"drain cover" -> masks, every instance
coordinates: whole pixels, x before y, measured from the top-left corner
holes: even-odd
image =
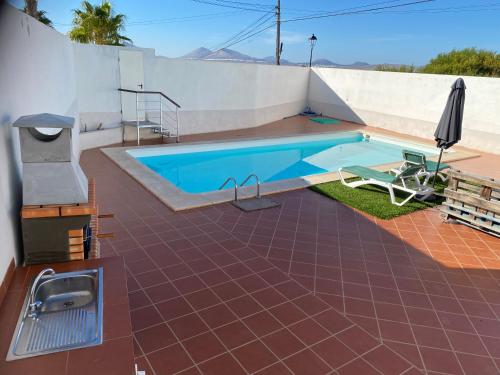
[[[254,211],[259,210],[276,207],[280,206],[280,203],[268,198],[264,197],[258,198],[252,198],[241,200],[231,202],[234,206],[246,212]]]

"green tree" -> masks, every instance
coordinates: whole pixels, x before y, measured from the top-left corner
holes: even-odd
[[[411,73],[415,73],[417,72],[417,68],[415,66],[411,65],[396,65],[382,64],[376,66],[375,70],[380,71],[392,72]]]
[[[124,30],[124,22],[126,17],[122,14],[115,14],[109,1],[104,1],[99,5],[92,5],[87,1],[83,1],[80,9],[73,10],[73,26],[69,33],[70,38],[75,41],[82,43],[91,43],[105,45],[111,45],[122,46],[125,41],[130,41],[132,40],[120,33]]]
[[[430,61],[427,65],[422,68],[423,73],[460,75],[493,77],[500,77],[500,54],[493,51],[483,50],[479,50],[475,48],[468,48],[461,50],[453,50],[447,53],[442,53]]]
[[[38,10],[38,7],[37,0],[25,0],[25,5],[23,9],[23,12],[33,17],[44,24],[48,26],[53,27],[52,21],[46,16],[46,12],[41,10]]]

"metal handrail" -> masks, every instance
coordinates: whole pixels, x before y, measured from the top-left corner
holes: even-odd
[[[234,177],[228,177],[225,181],[220,187],[219,190],[221,190],[226,186],[228,182],[232,181],[234,184],[234,200],[237,201],[238,199],[238,186],[237,182]]]
[[[240,185],[240,187],[242,187],[253,177],[255,178],[257,187],[257,192],[256,197],[259,198],[260,198],[260,181],[257,175],[255,174],[250,174]]]
[[[160,91],[144,91],[134,90],[128,89],[118,88],[118,91],[133,93],[138,94],[158,94],[162,96],[173,104],[178,108],[181,108],[181,106],[162,92]]]
[[[135,104],[136,116],[135,120],[137,129],[137,145],[140,146],[140,127],[154,127],[152,126],[141,126],[141,117],[138,113],[144,113],[145,120],[153,118],[159,119],[158,131],[154,130],[155,133],[160,133],[163,137],[165,134],[164,127],[164,119],[168,120],[174,123],[175,129],[176,142],[180,142],[179,129],[179,111],[180,105],[163,93],[159,91],[144,91],[128,89],[118,88],[118,91],[135,94]],[[167,112],[174,112],[172,109],[164,113],[164,108],[165,106],[162,97],[164,98],[174,105],[176,115],[171,115]],[[140,100],[139,97],[142,94],[147,94],[158,95],[158,100]],[[159,105],[159,108],[154,106],[153,107],[149,104],[154,104]],[[169,130],[167,135],[171,136],[171,132]],[[139,104],[141,103],[145,104],[142,106]]]

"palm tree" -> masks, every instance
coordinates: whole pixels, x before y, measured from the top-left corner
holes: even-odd
[[[25,6],[23,10],[23,12],[33,17],[44,24],[48,26],[53,27],[52,21],[46,16],[46,12],[37,9],[38,3],[37,5],[37,0],[25,0]]]
[[[127,37],[119,33],[124,29],[124,22],[126,17],[122,14],[115,14],[109,1],[104,1],[99,5],[92,5],[87,1],[83,1],[80,9],[73,10],[73,27],[68,34],[72,40],[82,43],[92,43],[97,44],[122,46],[124,41],[132,41]]]

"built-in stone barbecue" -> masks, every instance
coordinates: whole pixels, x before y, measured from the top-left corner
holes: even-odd
[[[71,143],[71,134],[75,118],[44,113],[20,117],[13,125],[19,128],[19,133],[21,148],[21,157],[23,164],[23,205],[32,205],[65,204],[88,203],[88,181],[80,167],[77,158],[73,155]]]
[[[71,134],[75,118],[45,113],[20,117],[13,125],[19,128],[19,134],[23,167],[23,206],[21,212],[23,235],[24,258],[25,264],[45,263],[83,259],[90,257],[98,257],[97,228],[97,207],[95,203],[95,194],[93,181],[88,181],[72,151]]]

